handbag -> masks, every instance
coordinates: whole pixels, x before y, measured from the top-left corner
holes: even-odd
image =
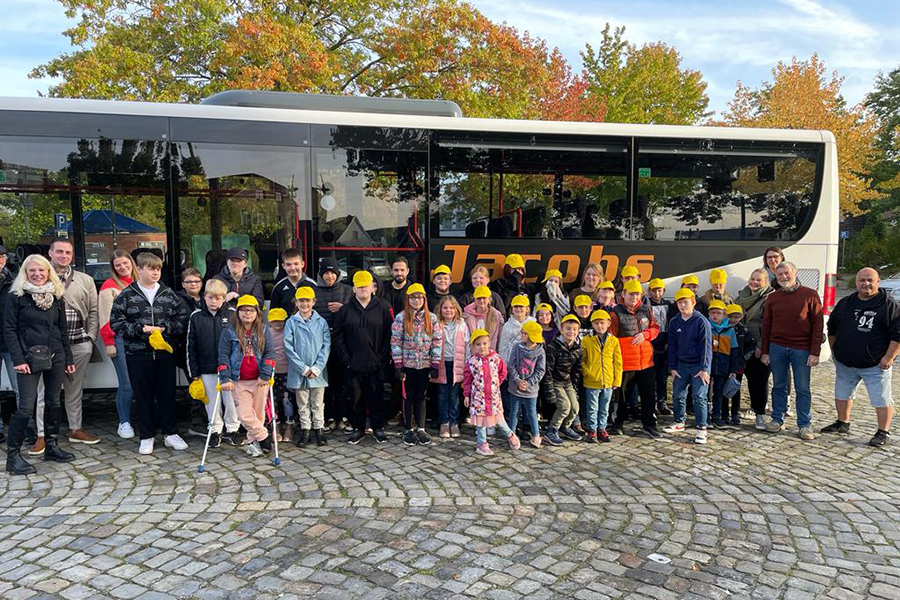
[[[52,367],[53,355],[48,346],[36,345],[28,348],[26,354],[26,359],[31,371],[36,372],[49,371]]]

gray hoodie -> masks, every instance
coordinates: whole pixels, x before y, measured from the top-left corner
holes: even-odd
[[[538,344],[530,349],[526,347],[524,342],[519,342],[512,347],[507,365],[508,379],[508,388],[511,394],[525,398],[537,398],[541,382],[544,376],[546,368],[546,359],[543,344]],[[526,390],[520,390],[518,385],[521,380],[527,384]]]

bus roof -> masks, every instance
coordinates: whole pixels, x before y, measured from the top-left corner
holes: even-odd
[[[389,114],[210,105],[51,98],[0,97],[0,111],[38,111],[72,113],[193,118],[356,126],[421,128],[433,130],[607,136],[672,137],[722,139],[749,139],[765,141],[835,142],[831,132],[820,130],[769,129],[718,127],[545,121]]]

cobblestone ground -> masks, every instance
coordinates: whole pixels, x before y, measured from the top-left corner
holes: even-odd
[[[325,450],[285,448],[281,467],[226,447],[212,451],[208,473],[196,473],[202,446],[194,437],[189,451],[178,453],[159,446],[154,456],[138,456],[136,443],[114,438],[113,404],[92,402],[86,422],[104,423],[101,445],[73,448],[79,459],[70,465],[36,463],[40,473],[29,477],[0,476],[0,596],[5,600],[24,598],[367,598],[713,598],[900,598],[900,445],[876,450],[866,444],[874,429],[874,413],[861,394],[852,435],[800,442],[794,423],[780,436],[755,432],[747,422],[740,432],[713,432],[708,447],[693,446],[688,437],[621,437],[601,447],[574,443],[560,448],[511,452],[496,445],[493,459],[476,458],[471,430],[459,441],[436,441],[431,447],[405,447],[394,430],[389,444],[376,446],[371,437],[355,448],[335,434]],[[828,364],[814,370],[815,425],[830,423],[833,368]],[[647,557],[655,552],[672,560],[662,565]]]

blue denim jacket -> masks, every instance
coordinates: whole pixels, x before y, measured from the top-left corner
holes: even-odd
[[[219,360],[218,374],[220,383],[239,380],[241,364],[244,356],[237,334],[233,328],[223,329],[220,339],[218,352]],[[265,339],[265,347],[263,353],[259,353],[258,340],[254,338],[252,343],[259,370],[259,379],[269,380],[274,373],[275,359],[275,354],[272,337],[267,326],[264,331]]]

